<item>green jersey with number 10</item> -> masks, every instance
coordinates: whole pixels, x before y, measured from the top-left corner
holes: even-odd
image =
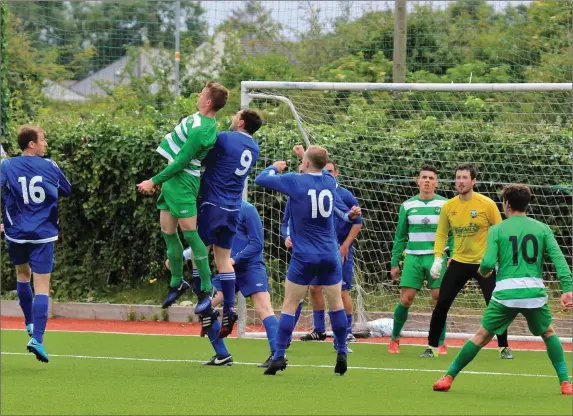
[[[572,287],[571,271],[559,246],[549,226],[526,216],[520,215],[515,215],[490,228],[488,233],[486,250],[480,266],[481,274],[486,274],[493,270],[497,262],[499,266],[496,277],[496,287],[492,296],[495,301],[508,307],[532,309],[541,307],[547,303],[548,298],[546,289],[543,279],[543,265],[544,257],[546,253],[555,265],[558,277],[561,283],[563,292],[570,292]]]

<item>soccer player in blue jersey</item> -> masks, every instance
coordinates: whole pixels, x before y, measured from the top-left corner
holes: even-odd
[[[50,278],[54,261],[54,243],[58,238],[58,196],[68,196],[71,192],[71,184],[54,161],[43,158],[48,145],[43,129],[33,126],[21,126],[18,135],[18,144],[22,151],[21,156],[3,160],[0,169],[0,185],[2,193],[4,233],[10,259],[16,268],[17,278],[17,293],[24,316],[27,332],[31,338],[27,345],[27,350],[35,355],[38,360],[46,363],[50,360],[44,348],[43,339],[48,317]],[[33,272],[35,297],[29,284]]]
[[[242,201],[239,216],[239,221],[231,252],[231,261],[234,267],[236,275],[236,285],[234,291],[240,291],[246,298],[250,297],[265,328],[271,353],[271,357],[258,367],[265,368],[270,364],[272,355],[275,351],[275,339],[279,321],[274,314],[271,302],[265,264],[263,259],[264,235],[262,223],[256,208],[246,201]],[[219,338],[220,322],[216,319],[217,313],[208,334],[209,338],[215,350],[215,355],[204,365],[212,365],[216,366],[232,364],[232,358],[225,346],[223,339]],[[223,293],[218,293],[213,299],[212,303],[214,307],[223,302]],[[217,290],[221,290],[221,281],[217,275],[212,281]],[[195,270],[194,282],[196,292],[199,288],[200,281]],[[188,247],[184,252],[185,260],[191,259],[191,251]]]
[[[353,342],[355,340],[352,334],[352,318],[353,308],[352,299],[349,293],[352,287],[353,273],[353,244],[362,227],[362,216],[358,216],[349,221],[339,215],[335,215],[334,221],[336,234],[342,261],[342,273],[343,277],[342,292],[342,297],[348,322],[347,335],[347,342]],[[313,309],[313,331],[300,337],[302,341],[326,340],[325,307],[325,303],[321,286],[317,285],[312,282],[310,288],[310,296]],[[337,200],[341,207],[337,207],[340,211],[348,211],[358,206],[358,202],[351,192],[337,184]],[[340,174],[333,160],[329,160],[325,168],[330,173],[336,178]]]
[[[286,369],[285,350],[295,326],[295,313],[300,301],[304,296],[312,279],[317,277],[317,283],[324,286],[330,310],[330,317],[337,346],[337,359],[334,372],[343,375],[347,369],[347,358],[346,335],[347,321],[341,297],[342,273],[340,255],[334,229],[333,215],[336,193],[336,179],[323,169],[328,161],[328,152],[320,146],[311,146],[304,152],[303,163],[303,174],[291,173],[279,175],[286,167],[286,162],[278,161],[261,172],[255,179],[256,184],[286,194],[290,197],[290,208],[293,212],[290,230],[293,250],[285,283],[285,295],[276,342],[276,350],[270,365],[264,373],[273,376],[277,371]]]
[[[222,326],[219,335],[222,339],[230,334],[238,317],[234,309],[236,277],[231,256],[232,243],[237,230],[245,181],[258,159],[259,148],[252,135],[258,131],[262,124],[262,120],[256,110],[242,109],[233,116],[229,131],[222,132],[217,135],[217,141],[204,160],[205,170],[201,184],[198,221],[198,232],[203,242],[208,248],[212,246],[215,261],[224,298]],[[198,311],[201,315],[203,333],[207,332],[214,310]]]
[[[356,199],[344,188],[337,186],[338,197],[335,203],[335,228],[340,247],[341,257],[345,252],[349,261],[343,261],[343,278],[342,295],[348,322],[348,328],[347,341],[351,342],[355,340],[352,334],[352,300],[348,292],[352,286],[353,260],[352,245],[355,238],[362,226],[361,210]],[[302,341],[326,340],[325,303],[322,291],[322,286],[310,285],[310,295],[313,312],[313,331],[300,337]],[[291,213],[289,199],[287,199],[284,215],[281,224],[281,233],[285,241],[285,246],[288,250],[292,246],[289,227],[291,219]],[[329,159],[325,169],[336,177],[339,173],[334,162]],[[301,313],[303,301],[301,301],[295,315],[297,323]],[[348,240],[349,250],[343,247]],[[301,173],[302,164],[299,168],[299,173]],[[348,353],[353,351],[348,348]]]

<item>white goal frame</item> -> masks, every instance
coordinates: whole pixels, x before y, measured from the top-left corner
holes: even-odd
[[[305,90],[336,91],[374,91],[399,92],[479,92],[483,93],[494,92],[571,92],[573,98],[573,83],[422,83],[385,83],[311,82],[259,81],[241,81],[241,108],[248,108],[253,99],[264,99],[281,101],[287,104],[300,131],[306,146],[311,145],[309,137],[292,102],[285,96],[256,93],[250,92],[254,90]],[[263,333],[246,333],[246,317],[247,313],[246,302],[243,296],[239,292],[238,311],[239,315],[238,328],[238,338],[260,338],[266,335]],[[518,341],[540,341],[540,337],[508,335],[508,339]],[[403,331],[401,336],[412,337],[426,337],[429,332],[419,331]],[[469,339],[474,334],[462,333],[448,333],[447,338]],[[247,200],[247,183],[246,181],[242,199]],[[572,343],[573,339],[569,337],[561,337],[563,342]]]

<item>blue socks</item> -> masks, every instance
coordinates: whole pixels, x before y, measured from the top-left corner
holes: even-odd
[[[353,334],[352,333],[352,325],[353,317],[352,313],[350,314],[346,314],[347,322],[348,322],[347,329],[347,335]]]
[[[299,303],[299,304],[295,313],[295,328],[299,321],[303,306],[304,302],[304,299],[302,299]],[[292,333],[288,341],[287,345],[291,343],[292,341]]]
[[[276,349],[273,356],[274,361],[280,357],[284,357],[287,345],[292,336],[292,334],[296,324],[294,315],[283,312],[280,317],[276,340]]]
[[[23,312],[25,321],[25,325],[33,324],[32,307],[34,298],[30,282],[23,282],[17,281],[17,293],[19,301],[19,304]]]
[[[334,343],[336,347],[338,353],[342,353],[347,354],[346,339],[347,330],[348,324],[344,308],[336,311],[329,311],[330,320],[334,335],[335,342]]]
[[[295,313],[295,328],[297,323],[298,324],[302,310],[304,302],[304,300],[301,300],[299,304]]]
[[[270,348],[271,354],[274,354],[276,350],[276,340],[277,332],[279,325],[279,320],[275,315],[271,315],[263,320],[263,324],[265,328]]]
[[[223,303],[223,313],[225,314],[229,312],[234,308],[235,300],[235,287],[236,279],[234,271],[229,273],[221,273],[218,275],[221,282],[221,286],[224,298]]]
[[[201,284],[200,277],[199,273],[197,269],[193,269],[193,290],[196,296],[197,295],[198,295],[201,290]]]
[[[314,310],[313,313],[313,322],[314,330],[317,332],[324,333],[326,332],[325,311],[323,310]]]
[[[33,301],[32,308],[33,324],[34,322],[33,338],[39,343],[43,343],[43,337],[47,323],[48,317],[49,296],[46,294],[36,294]]]
[[[230,355],[227,349],[223,339],[219,338],[219,334],[221,327],[220,320],[216,319],[208,333],[208,337],[217,355],[226,357]]]

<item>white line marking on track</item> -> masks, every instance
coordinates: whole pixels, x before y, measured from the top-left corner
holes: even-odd
[[[206,360],[171,359],[149,358],[125,357],[96,356],[76,355],[72,355],[50,354],[50,358],[54,357],[61,358],[87,359],[100,360],[129,361],[152,362],[177,363],[202,363]],[[399,372],[417,372],[440,373],[445,373],[447,370],[431,369],[392,368],[349,366],[348,369],[357,370],[376,371]],[[464,371],[463,374],[480,375],[486,375],[518,377],[557,378],[555,375],[544,375],[534,374],[512,373],[492,372]],[[315,364],[288,364],[288,367],[315,368],[321,368],[332,369],[333,365]],[[1,352],[0,355],[27,356],[31,353],[9,352]],[[234,365],[256,366],[261,363],[233,361]]]

